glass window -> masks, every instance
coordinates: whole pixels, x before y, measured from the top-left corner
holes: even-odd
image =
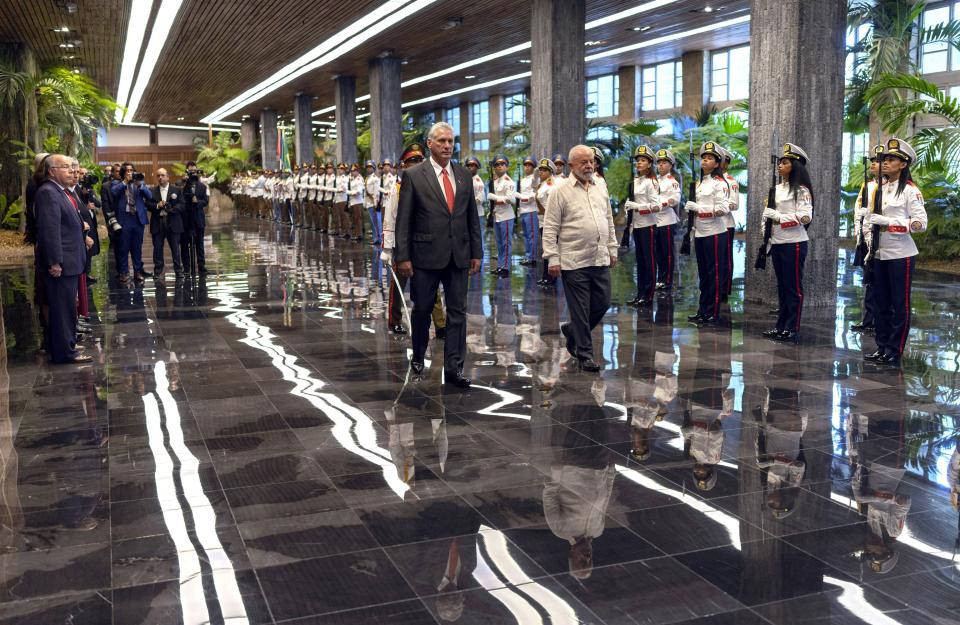
[[[872,30],[871,25],[867,24],[854,29],[847,29],[846,45],[848,50],[846,55],[845,78],[847,84],[849,84],[855,73],[859,72],[862,64],[866,59],[867,55],[865,51],[856,52],[848,52],[869,37]]]
[[[489,150],[489,139],[479,139],[473,141],[473,151],[478,152],[484,152]]]
[[[615,74],[610,74],[587,80],[586,85],[586,118],[613,117],[618,114],[619,90],[619,76]]]
[[[950,71],[950,51],[947,42],[924,43],[921,50],[921,73],[929,73]],[[951,19],[951,6],[947,5],[925,10],[922,17],[922,24],[925,29],[941,24],[947,24]]]
[[[454,128],[454,132],[458,135],[460,132],[460,107],[454,107],[444,110],[444,120]]]
[[[671,61],[653,66],[643,68],[641,77],[642,109],[646,111],[668,109],[682,106],[682,63],[678,61]]]
[[[642,82],[641,86],[642,100],[641,108],[645,111],[656,110],[656,66],[651,66],[642,68]]]
[[[616,134],[612,128],[608,127],[597,127],[587,130],[586,137],[587,141],[614,141]]]
[[[735,48],[712,52],[710,59],[711,101],[718,102],[730,100],[740,100],[749,98],[749,45]]]
[[[521,93],[505,96],[504,101],[504,126],[507,127],[514,125],[522,124],[526,123],[526,116],[525,95]]]
[[[489,101],[474,102],[471,106],[472,119],[471,120],[471,129],[474,134],[484,134],[489,132]]]

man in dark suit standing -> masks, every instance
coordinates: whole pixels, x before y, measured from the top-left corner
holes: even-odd
[[[430,315],[435,302],[438,285],[443,283],[447,317],[444,357],[445,382],[466,389],[472,384],[462,373],[466,348],[465,302],[468,285],[468,274],[480,271],[481,234],[471,175],[465,168],[451,162],[454,145],[453,127],[442,121],[431,126],[427,142],[431,155],[427,161],[406,171],[400,189],[395,236],[396,246],[394,258],[401,276],[409,277],[414,308],[411,321],[413,350],[411,368],[415,374],[421,374],[429,338]]]
[[[111,186],[112,205],[122,229],[120,233],[120,256],[118,268],[120,285],[126,285],[128,281],[128,259],[132,259],[134,267],[134,281],[138,284],[143,284],[146,273],[143,268],[142,251],[144,228],[148,223],[146,201],[153,200],[149,189],[144,183],[142,173],[135,173],[132,163],[124,163],[121,167],[121,179],[113,182]]]
[[[187,170],[183,185],[184,204],[183,209],[183,222],[184,230],[181,240],[182,259],[188,274],[193,270],[191,259],[191,249],[195,249],[196,259],[196,269],[199,274],[206,274],[204,249],[205,209],[208,203],[207,187],[200,179],[200,173],[195,162],[190,161],[186,164]]]
[[[80,202],[68,189],[76,182],[70,159],[62,155],[53,155],[44,160],[45,180],[36,191],[35,201],[37,224],[37,261],[41,270],[46,272],[44,283],[49,309],[47,336],[47,347],[53,363],[84,363],[93,360],[90,356],[82,355],[74,348],[77,323],[78,278],[84,270],[86,254],[82,220],[78,211]]]
[[[181,212],[183,206],[182,189],[170,184],[168,171],[161,167],[157,172],[158,184],[151,189],[152,198],[147,204],[151,215],[150,228],[153,244],[153,271],[155,279],[162,279],[164,268],[164,242],[170,247],[176,279],[182,279],[181,248],[180,237],[184,230]]]

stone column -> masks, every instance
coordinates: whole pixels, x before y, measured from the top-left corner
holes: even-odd
[[[767,304],[776,303],[775,280],[769,261],[766,271],[753,270],[755,253],[762,241],[761,214],[771,176],[771,152],[781,153],[784,142],[796,142],[811,156],[810,171],[816,202],[815,216],[808,230],[810,239],[804,278],[804,307],[835,307],[837,294],[836,287],[844,78],[844,56],[846,4],[841,0],[753,0],[751,25],[749,175],[752,185],[748,200],[745,293],[747,299]],[[776,132],[777,145],[772,144]]]
[[[390,158],[396,163],[402,150],[401,109],[401,60],[395,57],[376,58],[369,63],[370,102],[371,154],[374,161],[380,162],[385,158]],[[338,133],[338,147],[344,139]]]
[[[356,163],[357,155],[356,106],[355,100],[356,96],[356,78],[352,76],[340,76],[335,79],[336,130],[337,134],[336,155],[338,162]]]
[[[267,108],[262,110],[260,118],[261,134],[261,146],[262,168],[275,171],[279,168],[279,161],[277,153],[278,130],[277,123],[277,111]]]
[[[253,118],[249,117],[242,120],[240,134],[241,144],[241,148],[251,153],[257,148],[258,138],[258,130],[257,121]]]
[[[539,155],[560,153],[567,154],[572,146],[583,142],[585,126],[584,46],[585,0],[531,0],[531,93],[532,107],[530,119],[532,153]]]
[[[306,94],[297,94],[294,102],[295,134],[295,152],[296,164],[313,163],[314,159],[312,125],[312,108],[313,96]]]
[[[642,96],[641,91],[642,84],[641,75],[642,68],[638,66],[625,66],[618,68],[619,84],[618,124],[626,124],[638,119],[641,115]]]
[[[470,116],[470,106],[468,102],[464,102],[459,105],[460,115],[460,126],[459,130],[461,146],[461,155],[467,155],[468,156],[473,154],[472,144]],[[464,156],[461,156],[462,161]]]
[[[503,138],[504,118],[504,97],[501,95],[493,95],[488,99],[489,127],[489,142],[491,151],[495,149],[495,146],[501,143]]]
[[[708,52],[700,51],[691,51],[683,54],[681,58],[683,76],[682,83],[683,88],[682,103],[682,113],[691,117],[697,116],[709,99],[709,84],[707,56]]]

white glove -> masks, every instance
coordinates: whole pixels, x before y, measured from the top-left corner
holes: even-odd
[[[688,201],[685,206],[685,210],[689,212],[698,212],[700,208],[698,204],[697,203],[692,201]]]
[[[872,213],[867,216],[866,221],[872,226],[888,226],[892,223],[892,219],[886,216],[874,213]]]
[[[660,204],[656,204],[651,206],[651,209],[650,209],[652,213],[658,213],[662,211],[662,207]]]
[[[764,209],[762,217],[765,219],[771,219],[776,223],[780,223],[780,216],[778,212],[774,209],[768,207]]]
[[[382,261],[389,264],[393,263],[392,262],[392,250],[388,249],[383,249],[380,255],[381,262]]]

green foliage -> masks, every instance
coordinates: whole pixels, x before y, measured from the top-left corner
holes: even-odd
[[[0,193],[0,227],[7,229],[17,229],[19,226],[20,219],[24,209],[24,202],[22,197],[11,203],[8,202],[8,198],[4,195]]]
[[[222,132],[214,134],[213,145],[201,145],[196,159],[197,167],[204,172],[204,176],[216,175],[215,185],[224,185],[228,184],[233,175],[251,168],[248,151],[235,147],[233,133]],[[185,163],[172,163],[171,174],[175,177],[182,177],[186,170]]]

